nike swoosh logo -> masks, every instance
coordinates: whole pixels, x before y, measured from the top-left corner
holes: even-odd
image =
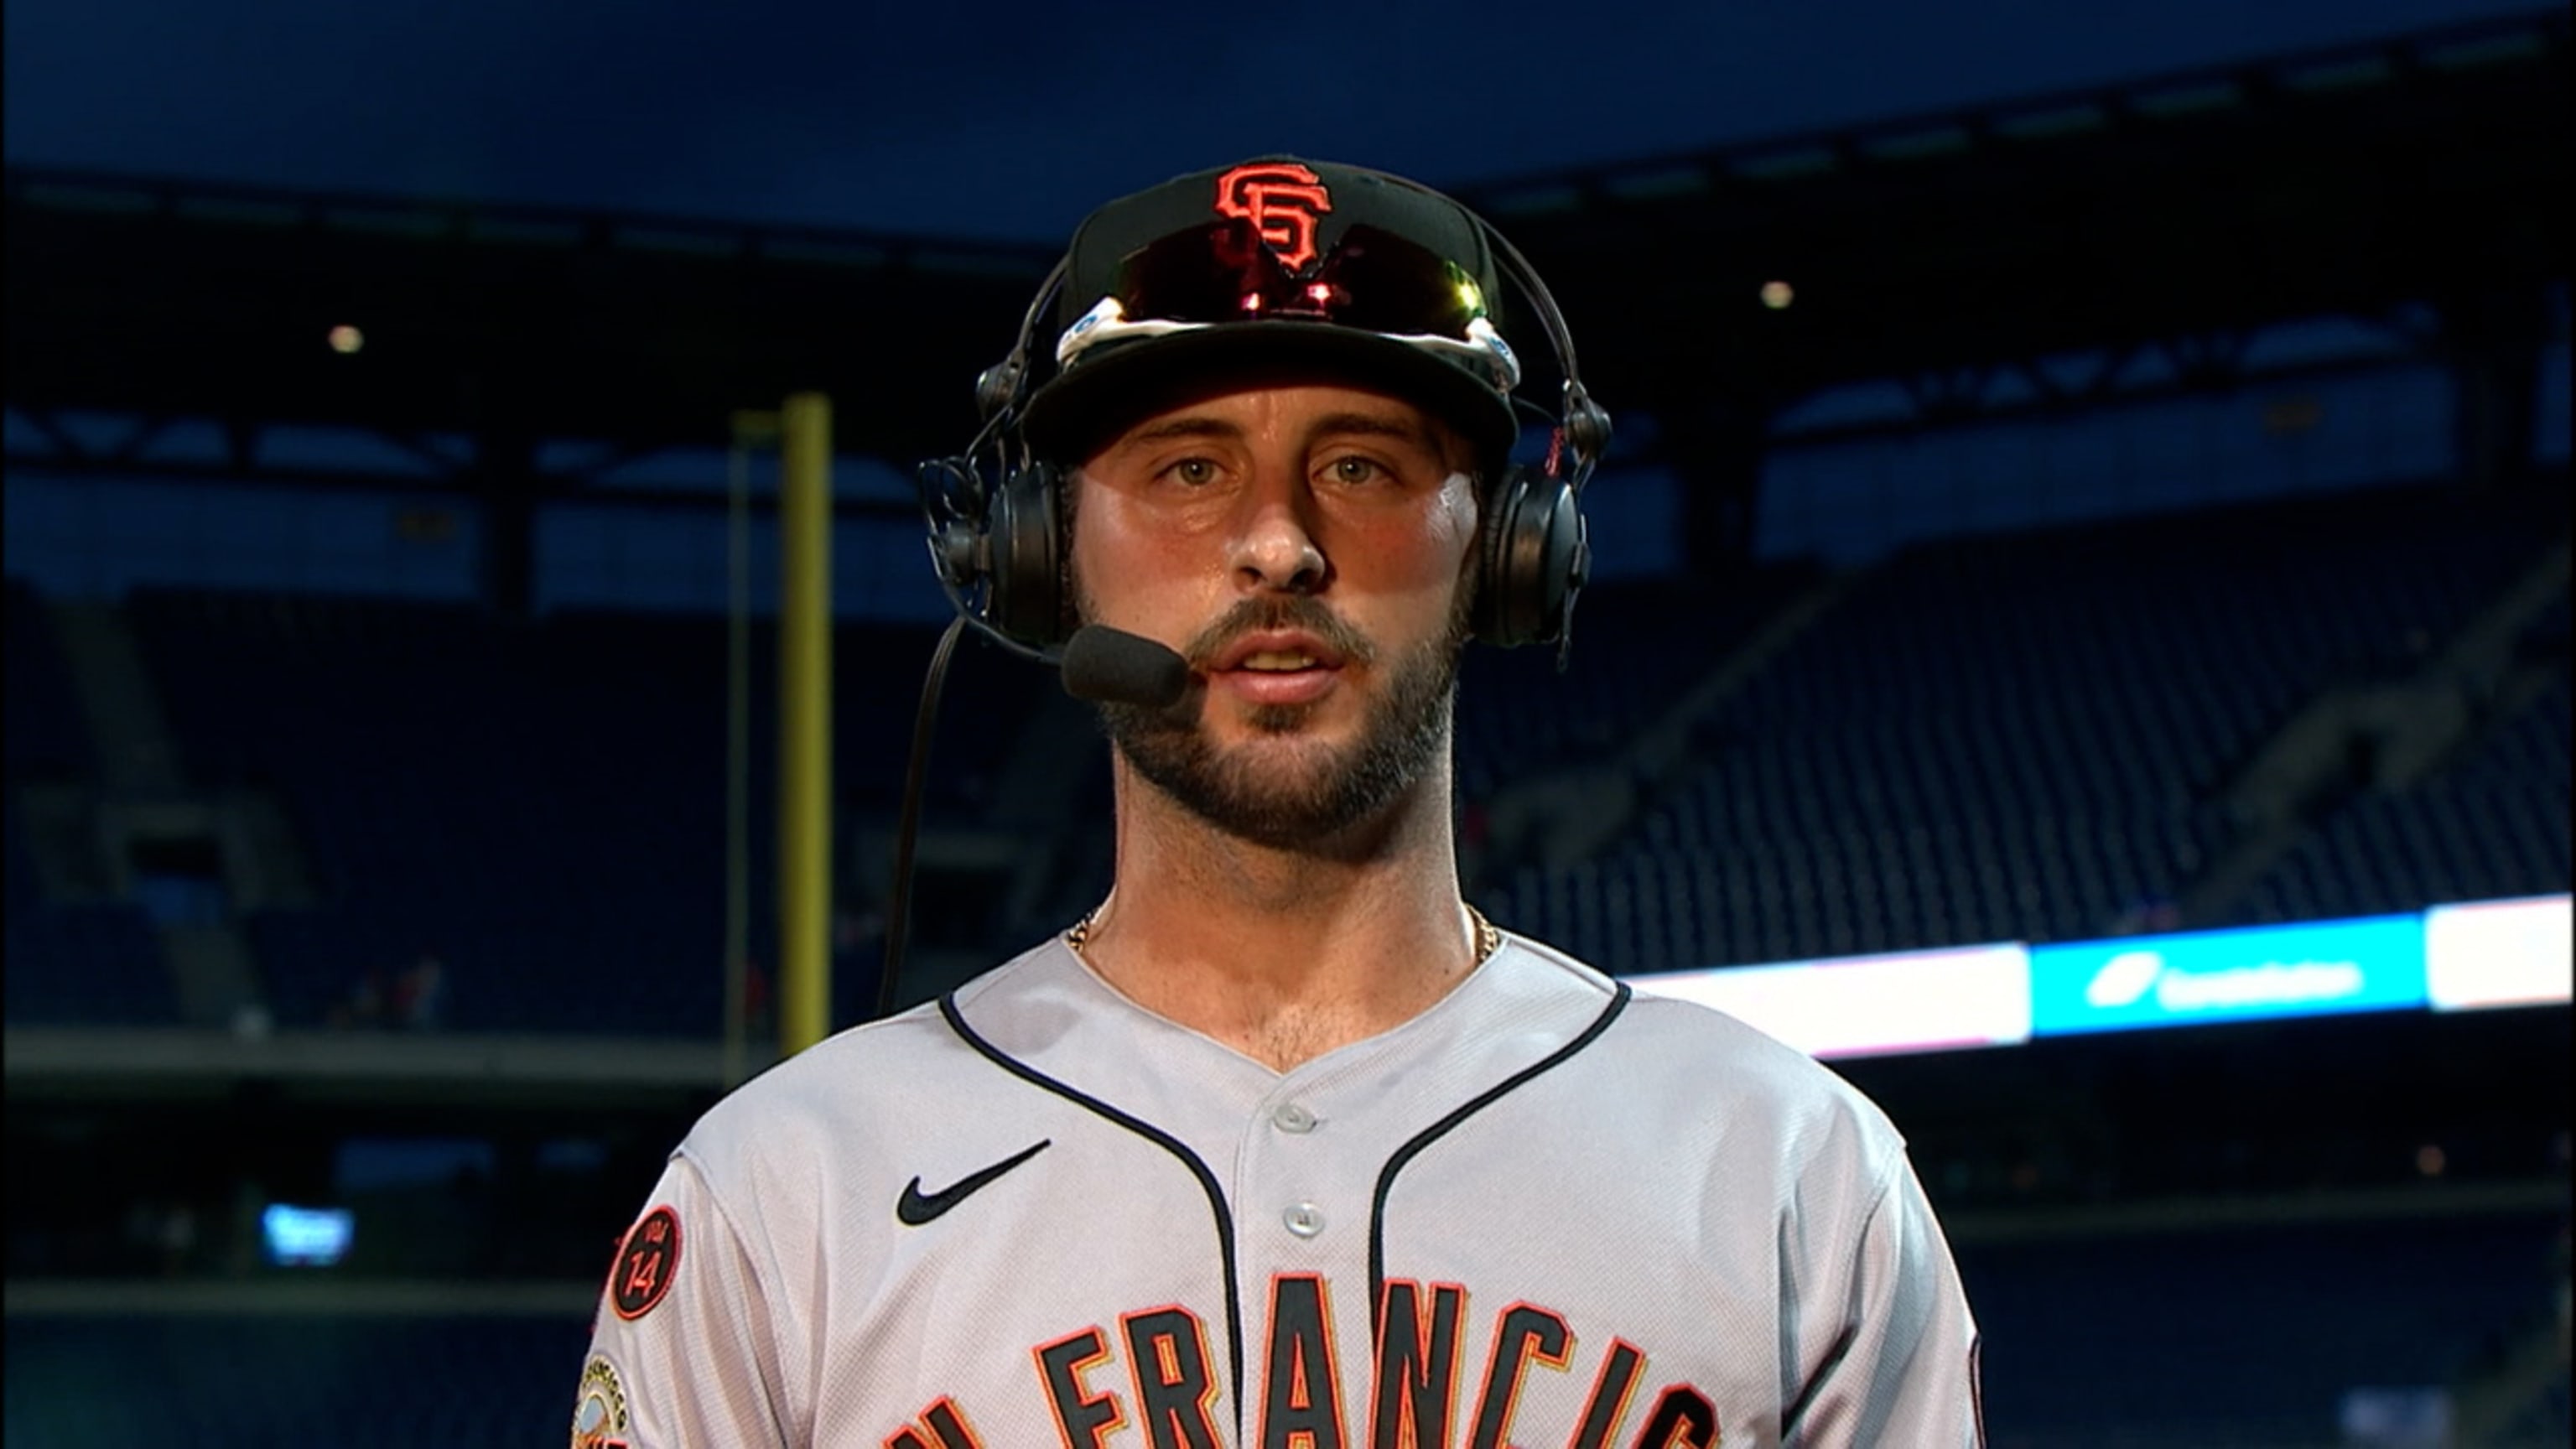
[[[1030,1159],[1052,1144],[1048,1138],[1012,1156],[982,1169],[938,1191],[925,1193],[917,1175],[903,1189],[895,1208],[897,1220],[908,1226],[920,1226],[928,1223],[949,1211],[974,1193]]]

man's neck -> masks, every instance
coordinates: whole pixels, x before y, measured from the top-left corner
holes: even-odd
[[[1474,933],[1460,902],[1449,816],[1447,770],[1434,771],[1342,849],[1322,854],[1263,846],[1217,830],[1129,772],[1122,759],[1117,765],[1117,884],[1087,932],[1082,955],[1103,978],[1141,1005],[1283,1072],[1325,1053],[1400,1025],[1437,1001],[1475,965]]]

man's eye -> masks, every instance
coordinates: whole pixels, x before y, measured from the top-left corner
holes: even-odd
[[[1218,478],[1218,468],[1214,460],[1205,458],[1187,458],[1171,465],[1166,471],[1166,476],[1179,483],[1193,487],[1205,486]]]
[[[1333,481],[1345,484],[1361,484],[1374,481],[1385,476],[1385,470],[1375,462],[1362,456],[1352,455],[1335,460],[1329,467],[1328,471]]]

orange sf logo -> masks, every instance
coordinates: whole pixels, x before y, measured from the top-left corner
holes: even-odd
[[[1259,163],[1233,168],[1218,179],[1215,209],[1221,215],[1250,220],[1261,239],[1292,272],[1304,268],[1317,255],[1316,234],[1319,215],[1332,209],[1327,190],[1310,168],[1292,163]]]

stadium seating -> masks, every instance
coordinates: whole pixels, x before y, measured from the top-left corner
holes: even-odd
[[[32,784],[77,784],[94,776],[95,761],[65,659],[44,618],[42,602],[24,582],[11,578],[6,596],[7,792],[5,824],[7,1019],[14,1025],[153,1025],[176,1020],[176,1000],[151,923],[139,907],[126,903],[55,904],[47,899],[26,831],[18,792]]]
[[[1746,688],[1700,738],[1701,771],[1648,810],[1627,838],[1595,860],[1557,869],[1526,868],[1487,891],[1487,910],[1617,970],[1649,970],[2015,939],[2041,941],[2098,935],[2182,889],[2239,827],[2221,803],[2231,771],[2321,688],[2410,669],[2537,558],[2542,534],[2513,506],[2477,507],[2435,488],[2404,489],[1918,546],[1875,571]]]
[[[2570,880],[2571,719],[2569,682],[2562,674],[2459,758],[2407,790],[2366,795],[2337,810],[2249,893],[2243,916],[2257,922],[2392,913],[2440,903],[2564,892]]]
[[[462,1025],[574,1015],[579,996],[548,1001],[551,967],[573,963],[567,949],[598,908],[589,888],[635,862],[632,847],[605,858],[587,849],[586,810],[619,803],[594,775],[562,776],[558,765],[615,752],[614,729],[573,742],[531,728],[545,710],[549,682],[528,637],[466,607],[255,595],[137,593],[128,610],[159,682],[192,779],[205,786],[254,785],[278,790],[294,813],[326,904],[314,911],[257,914],[246,924],[267,968],[281,1024],[316,1025],[321,1007],[372,970],[391,975],[430,949],[448,962],[453,1019]],[[653,785],[656,802],[626,801],[637,816],[687,819],[693,791],[675,780]]]
[[[247,923],[283,1025],[316,1025],[370,970],[396,974],[427,950],[446,964],[450,1028],[705,1034],[721,1023],[726,668],[721,620],[573,614],[516,622],[470,606],[145,589],[128,608],[163,691],[192,776],[202,785],[259,784],[281,791],[301,824],[325,900],[315,909],[257,911]],[[852,627],[838,639],[837,794],[845,813],[891,811],[930,630]],[[970,795],[1021,713],[1007,696],[1030,678],[988,669],[972,672],[944,718],[956,728],[941,741],[951,798]],[[773,653],[756,649],[748,758],[754,879],[772,880],[776,719]],[[753,903],[753,959],[773,959],[766,899]]]
[[[1488,913],[1618,970],[1654,970],[2012,939],[2061,940],[2121,929],[2182,889],[2241,829],[2222,803],[2230,772],[2321,687],[2410,669],[2516,576],[2545,535],[2507,505],[2466,506],[2445,489],[2399,489],[1919,546],[1868,574],[1703,724],[1691,775],[1653,795],[1627,834],[1592,859],[1561,867],[1519,865],[1478,884]],[[369,971],[394,975],[426,951],[446,963],[450,1027],[704,1034],[721,1019],[725,626],[705,617],[572,613],[513,620],[471,605],[148,588],[127,604],[195,782],[274,789],[302,828],[324,903],[247,919],[281,1025],[325,1022]],[[1587,593],[1567,673],[1549,650],[1471,650],[1462,669],[1458,775],[1467,811],[1548,765],[1608,758],[1818,578],[1813,568],[1770,567],[1705,595],[1631,581]],[[2407,908],[2438,899],[2565,888],[2568,706],[2562,686],[2417,790],[2349,806],[2246,897],[2250,919]],[[844,826],[893,814],[931,628],[876,623],[838,629],[834,790]],[[1047,675],[970,643],[951,676],[932,779],[933,818],[979,819]],[[12,763],[81,758],[67,677],[21,586],[12,586],[10,671],[35,727],[11,730]],[[754,629],[750,743],[752,879],[773,880],[774,636]],[[131,953],[138,923],[108,912],[93,920],[41,910],[11,933],[41,958]],[[114,1010],[13,980],[11,1007],[82,1020]],[[11,903],[29,900],[29,871],[12,821]],[[771,911],[753,910],[754,960],[773,960]],[[1085,819],[1106,809],[1105,784],[1087,780],[1077,801]],[[1078,888],[1106,866],[1078,858],[1066,871]],[[80,978],[134,985],[132,964]]]
[[[172,1024],[179,1018],[176,998],[153,926],[140,908],[126,903],[50,904],[45,901],[13,807],[7,825],[6,1020],[18,1026],[143,1026]]]
[[[48,906],[12,900],[6,924],[6,1016],[13,1026],[148,1026],[174,1024],[178,1017],[176,998],[151,924],[138,909],[123,904]]]
[[[1663,581],[1625,580],[1596,585],[1579,595],[1563,671],[1556,648],[1534,646],[1505,651],[1476,645],[1463,655],[1456,737],[1457,779],[1464,798],[1483,800],[1534,770],[1610,755],[1657,718],[1783,606],[1820,581],[1821,571],[1811,564],[1762,566],[1718,589],[1690,590]]]
[[[12,576],[6,583],[5,687],[10,710],[5,745],[7,775],[12,786],[33,779],[72,779],[91,774],[93,763],[87,733],[79,714],[69,668],[46,620],[43,603],[29,584]]]

